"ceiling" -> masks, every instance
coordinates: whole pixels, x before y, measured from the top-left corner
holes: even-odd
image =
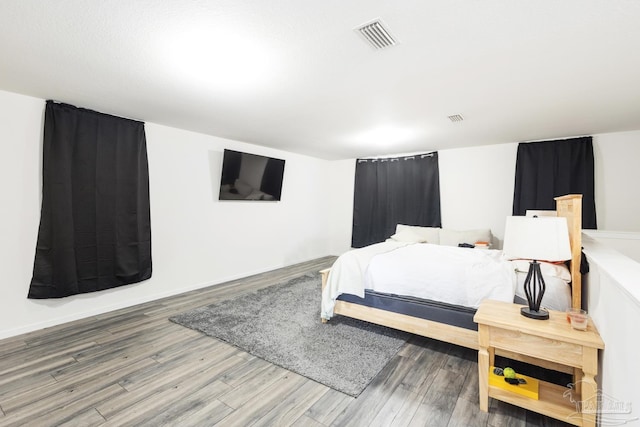
[[[339,159],[435,150],[640,129],[640,0],[402,0],[321,0],[137,0],[133,1],[39,0],[1,0],[0,9],[0,89],[63,102],[122,116],[327,159]],[[352,29],[380,17],[399,44],[379,51],[372,48]],[[448,116],[458,114],[465,120],[453,123]]]

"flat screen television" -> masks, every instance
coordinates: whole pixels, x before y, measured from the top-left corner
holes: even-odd
[[[281,197],[285,160],[226,149],[224,149],[219,200],[276,201],[280,201]]]

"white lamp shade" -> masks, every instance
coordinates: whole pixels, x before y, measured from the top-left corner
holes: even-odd
[[[571,251],[566,217],[550,217],[536,218],[520,216],[509,216],[506,222],[503,250],[505,256],[509,259],[528,259],[542,261],[563,261],[571,258]]]

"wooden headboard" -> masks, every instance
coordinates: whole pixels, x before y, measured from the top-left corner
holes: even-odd
[[[569,232],[570,243],[572,254],[570,269],[572,280],[572,308],[581,308],[582,304],[582,285],[580,269],[582,245],[581,239],[582,219],[582,195],[575,194],[555,197],[557,215],[566,218]]]

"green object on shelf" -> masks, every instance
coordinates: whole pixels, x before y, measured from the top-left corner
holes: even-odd
[[[516,378],[516,373],[514,369],[509,367],[505,367],[507,368],[504,368],[504,377],[507,378]]]

